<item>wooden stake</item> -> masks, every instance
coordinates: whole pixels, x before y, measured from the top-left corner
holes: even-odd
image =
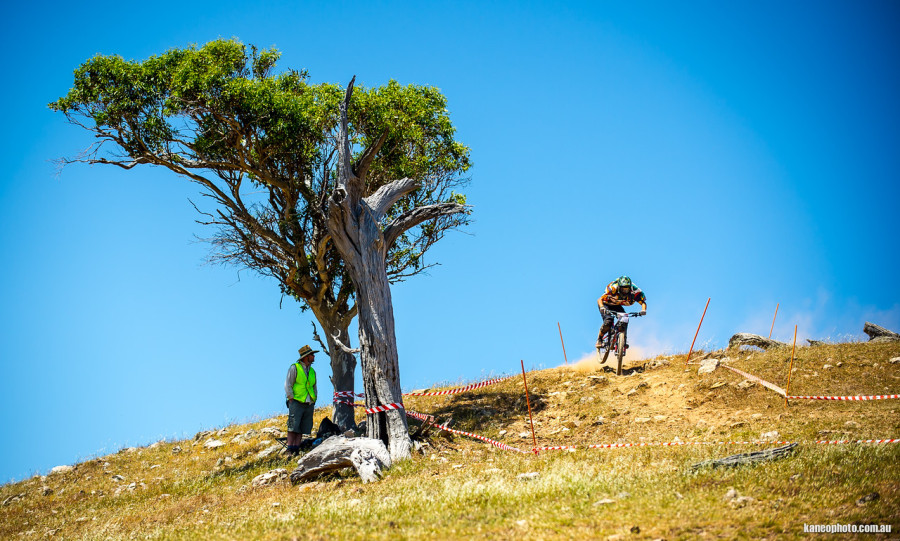
[[[558,325],[561,341],[564,356],[566,366],[568,364],[564,344],[563,337],[561,332],[561,328],[559,323],[558,321]]]
[[[524,365],[524,361],[520,360],[521,364],[526,395],[526,401],[528,406],[529,416],[531,428],[533,439],[533,447],[535,454],[537,454],[536,445],[536,438],[533,425],[533,421],[527,385],[527,379],[525,374]]]
[[[687,366],[697,337],[704,318],[711,298],[708,298],[706,305],[704,309],[703,314],[701,317],[700,323],[696,332],[689,351],[685,364]]]
[[[771,326],[770,332],[768,338],[771,339],[772,332],[774,328],[775,318],[776,320],[778,308],[779,307],[779,303],[777,303],[776,306],[775,314],[773,317],[772,328]]]
[[[795,325],[794,339],[793,343],[791,359],[790,364],[787,384],[785,392],[785,407],[789,406],[788,405],[788,398],[791,379],[792,369],[794,360],[794,356],[796,345],[797,325]]]

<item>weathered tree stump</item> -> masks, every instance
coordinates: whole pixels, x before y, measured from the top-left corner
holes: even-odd
[[[873,324],[867,321],[864,326],[864,333],[869,336],[869,342],[878,343],[900,341],[900,334],[896,333],[878,325]]]
[[[380,440],[368,438],[346,438],[342,436],[334,436],[329,438],[298,461],[298,466],[290,475],[291,483],[295,484],[313,479],[325,473],[350,467],[354,468],[365,483],[377,481],[380,477],[382,470],[390,467],[392,463],[390,455],[384,443]]]
[[[714,468],[724,466],[731,467],[759,462],[775,460],[788,456],[798,444],[792,442],[791,444],[781,447],[755,452],[732,455],[724,458],[705,461],[692,465],[690,469],[695,470],[706,466],[710,466]]]
[[[737,333],[730,338],[728,346],[729,349],[744,346],[754,346],[766,350],[772,348],[787,347],[791,347],[791,344],[774,340],[758,335],[747,333]]]

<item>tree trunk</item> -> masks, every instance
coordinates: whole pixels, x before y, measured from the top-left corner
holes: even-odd
[[[737,333],[730,338],[728,348],[740,347],[745,345],[750,346],[755,346],[765,350],[770,348],[787,347],[791,347],[791,344],[781,342],[757,335],[749,333]]]
[[[364,391],[368,408],[392,404],[402,404],[402,399],[392,300],[385,265],[385,256],[383,236],[377,223],[366,209],[362,209],[356,216],[348,216],[339,212],[331,213],[329,225],[333,232],[333,241],[344,259],[349,274],[356,288],[356,304],[358,308],[359,339]],[[394,462],[411,456],[412,447],[405,412],[402,408],[367,415],[367,437],[384,441]],[[345,226],[344,220],[349,219],[351,225]]]
[[[347,326],[342,327],[338,325],[330,328],[322,327],[327,336],[326,341],[329,349],[332,371],[331,382],[336,392],[347,392],[354,393],[356,360],[355,356],[341,348],[335,341],[335,336],[343,345],[349,345],[349,332]],[[334,407],[333,420],[343,431],[356,427],[353,405],[335,403]],[[340,400],[348,402],[354,402],[354,398],[341,398]]]
[[[395,327],[391,295],[384,264],[384,257],[374,253],[362,268],[351,265],[351,273],[357,288],[358,323],[362,370],[367,407],[391,404],[403,404],[399,373],[399,362],[396,344]],[[403,408],[367,415],[367,437],[384,441],[394,461],[411,456],[411,441],[409,437],[407,420]]]
[[[870,341],[877,342],[891,342],[900,340],[900,335],[885,328],[868,322],[866,322],[864,326],[864,333],[868,335]]]
[[[326,439],[323,443],[301,458],[298,462],[297,468],[290,474],[290,479],[293,484],[304,482],[315,478],[327,472],[352,467],[358,472],[364,483],[377,481],[381,475],[382,470],[391,466],[391,459],[382,441],[365,438],[347,438],[337,436]]]
[[[337,183],[328,203],[327,226],[333,243],[343,259],[356,291],[362,371],[367,407],[402,404],[393,310],[385,260],[389,244],[379,222],[393,203],[417,187],[410,179],[402,179],[391,183],[365,199],[365,172],[384,140],[385,136],[364,152],[356,167],[352,167],[347,113],[354,83],[352,79],[340,108],[341,116]],[[394,462],[411,457],[412,446],[404,409],[394,409],[369,415],[366,421],[368,437],[384,441]],[[417,222],[410,220],[392,230],[396,235]]]

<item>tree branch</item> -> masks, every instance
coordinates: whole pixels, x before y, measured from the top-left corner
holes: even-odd
[[[405,231],[425,221],[436,218],[465,212],[468,206],[449,202],[432,205],[423,207],[415,208],[400,215],[387,226],[384,231],[385,249],[389,249],[400,235]]]
[[[419,187],[419,183],[411,178],[403,178],[389,183],[381,187],[374,193],[364,199],[364,202],[370,207],[374,220],[379,222],[391,206],[407,194],[413,191]]]
[[[345,352],[351,354],[356,354],[360,352],[360,348],[352,348],[352,349],[347,346],[343,344],[337,336],[332,335],[331,338],[340,349]]]
[[[310,320],[313,330],[313,337],[320,345],[323,349],[323,352],[330,357],[331,355],[330,351],[317,332],[317,328],[314,322]]]
[[[357,162],[354,168],[354,173],[358,178],[365,179],[372,162],[388,137],[388,132],[384,131],[378,139],[364,151],[357,161]]]
[[[338,143],[339,147],[339,157],[337,187],[335,191],[335,201],[346,205],[348,209],[352,210],[356,209],[361,198],[362,190],[360,179],[354,174],[351,164],[351,154],[348,115],[349,106],[353,91],[355,76],[353,76],[347,87],[344,99],[340,105],[340,123]],[[346,200],[341,199],[345,196]]]

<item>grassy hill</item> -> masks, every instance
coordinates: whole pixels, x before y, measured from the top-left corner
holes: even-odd
[[[773,438],[801,443],[789,458],[759,465],[691,471],[692,463],[767,447],[747,444],[593,449],[517,454],[466,437],[432,438],[423,455],[394,466],[379,483],[363,485],[351,470],[296,487],[287,482],[251,488],[253,477],[277,468],[292,469],[292,462],[280,455],[259,456],[273,445],[271,429],[284,429],[285,416],[199,434],[192,440],[162,442],[79,463],[73,469],[0,487],[0,539],[63,539],[250,539],[471,538],[598,539],[804,538],[804,524],[892,524],[893,534],[858,534],[868,540],[900,536],[900,444],[815,445],[816,440],[900,438],[900,399],[865,402],[795,401],[786,408],[782,397],[723,368],[698,376],[696,366],[684,367],[684,355],[633,361],[626,376],[616,377],[592,362],[529,373],[529,387],[536,410],[534,424],[539,446],[686,441],[743,441]],[[888,361],[900,355],[900,344],[851,343],[800,348],[795,363],[790,394],[867,395],[900,392],[900,365]],[[408,409],[455,419],[457,427],[527,450],[532,446],[521,377],[464,394],[406,399]],[[784,386],[790,351],[754,352],[731,353],[729,364]],[[225,443],[216,449],[205,447],[213,439]],[[317,412],[317,420],[331,412],[325,408]]]

